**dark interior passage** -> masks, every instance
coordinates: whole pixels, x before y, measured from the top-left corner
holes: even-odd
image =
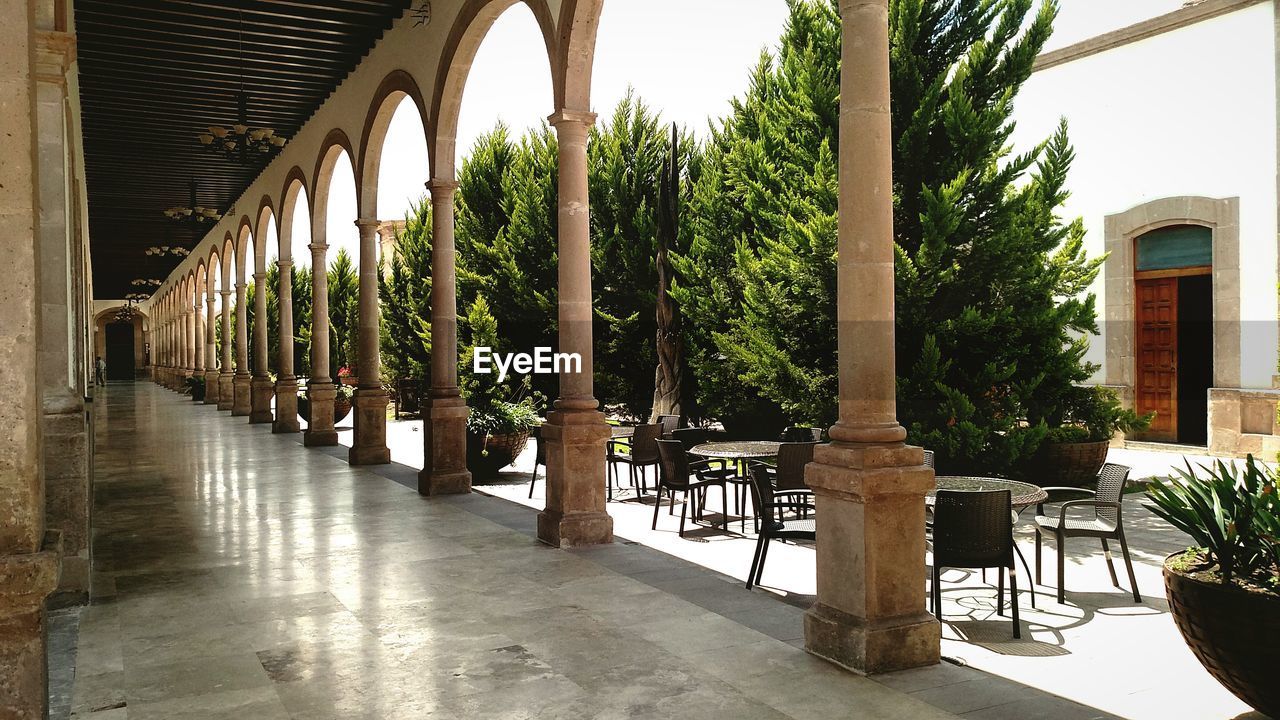
[[[134,339],[134,327],[132,323],[108,323],[105,327],[105,341],[106,381],[133,381],[135,377],[134,360],[135,356]]]
[[[1177,392],[1178,442],[1199,445],[1207,444],[1207,390],[1212,386],[1213,370],[1212,293],[1212,275],[1180,277],[1178,291],[1178,387]]]

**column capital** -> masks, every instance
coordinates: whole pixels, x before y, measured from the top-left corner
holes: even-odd
[[[312,242],[307,246],[313,253],[326,251],[328,247],[327,243],[316,243]]]
[[[233,294],[231,290],[223,288],[225,289],[220,290],[219,293],[223,298],[229,298]]]
[[[264,271],[258,271],[260,272],[254,272],[251,276],[256,280],[265,279],[268,273]]]
[[[287,268],[291,268],[294,264],[291,259],[277,259],[277,264],[278,268],[282,269]]]
[[[598,116],[594,112],[562,109],[554,113],[548,117],[548,122],[559,131],[562,125],[572,129],[573,125],[582,127],[584,131],[594,125]]]
[[[38,30],[33,35],[36,54],[36,80],[65,86],[67,73],[77,58],[77,40],[74,34],[62,31]]]
[[[443,197],[450,197],[456,192],[459,187],[458,181],[451,179],[445,179],[437,178],[426,181],[425,185],[426,189],[431,193],[433,201],[436,201],[437,194]]]
[[[375,218],[359,218],[353,222],[360,230],[371,230],[376,231],[382,223],[381,221]]]

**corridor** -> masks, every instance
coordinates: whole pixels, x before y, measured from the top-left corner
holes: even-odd
[[[559,551],[536,542],[532,510],[479,494],[424,499],[411,488],[415,471],[395,465],[374,470],[351,467],[335,449],[303,449],[298,435],[275,435],[151,384],[109,386],[98,404],[93,603],[82,612],[72,716],[96,720],[206,718],[475,718],[700,717],[775,718],[849,717],[926,719],[952,716],[894,687],[917,691],[938,685],[976,690],[985,676],[948,665],[871,680],[842,672],[802,651],[801,611],[711,572],[625,541],[581,551]]]

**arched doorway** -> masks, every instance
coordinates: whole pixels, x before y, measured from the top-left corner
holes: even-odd
[[[1200,445],[1207,444],[1208,389],[1213,385],[1213,230],[1202,225],[1180,224],[1157,228],[1134,238],[1135,319],[1137,332],[1135,402],[1138,412],[1156,412],[1145,439]]]
[[[106,381],[111,382],[133,382],[135,378],[135,326],[133,322],[113,321],[105,325],[105,345]]]

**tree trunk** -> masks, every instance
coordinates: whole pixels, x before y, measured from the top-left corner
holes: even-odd
[[[655,387],[650,422],[656,422],[658,415],[676,415],[684,417],[683,398],[685,360],[680,309],[669,293],[673,272],[669,256],[670,249],[677,243],[679,223],[680,170],[677,127],[673,122],[669,161],[659,182],[657,250],[658,289],[656,307],[656,346],[658,363],[655,374]]]

